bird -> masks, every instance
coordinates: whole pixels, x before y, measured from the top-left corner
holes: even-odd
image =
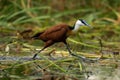
[[[37,55],[43,51],[45,49],[49,47],[55,43],[61,42],[64,43],[70,55],[71,54],[73,56],[78,56],[75,54],[73,54],[66,40],[67,40],[68,37],[72,34],[73,34],[77,33],[80,27],[82,26],[86,26],[91,27],[86,21],[82,19],[78,19],[73,26],[67,25],[69,24],[66,24],[62,23],[64,24],[59,24],[51,27],[41,32],[39,32],[32,36],[31,38],[41,40],[45,43],[42,49],[40,50],[36,53],[34,55],[32,58],[33,59],[35,59]]]

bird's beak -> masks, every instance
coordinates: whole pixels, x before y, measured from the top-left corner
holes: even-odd
[[[93,27],[92,26],[87,24],[86,26],[92,29]]]
[[[85,23],[85,27],[86,26],[90,28],[94,28],[92,26],[87,23]]]

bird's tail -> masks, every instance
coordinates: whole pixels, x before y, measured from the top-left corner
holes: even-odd
[[[35,33],[37,34],[33,35],[34,33],[34,31],[30,29],[26,30],[25,30],[21,32],[19,32],[19,36],[24,39],[39,39],[40,35],[44,32]]]
[[[37,33],[33,36],[30,38],[35,39],[39,39],[40,35],[44,32],[41,32]]]

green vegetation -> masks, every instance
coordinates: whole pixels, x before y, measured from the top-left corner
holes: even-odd
[[[41,60],[29,60],[25,61],[19,60],[7,61],[2,60],[1,61],[2,57],[0,57],[0,80],[17,80],[15,79],[32,80],[36,79],[42,80],[39,78],[46,78],[43,80],[52,80],[51,77],[52,77],[56,80],[68,80],[70,79],[75,80],[79,80],[79,79],[83,80],[84,76],[83,74],[88,72],[88,73],[93,71],[93,73],[97,74],[97,71],[104,70],[105,70],[98,75],[109,74],[104,76],[113,75],[113,77],[115,77],[114,73],[118,74],[120,73],[115,70],[120,70],[120,45],[120,9],[120,0],[0,0],[0,56],[6,56],[19,57],[28,56],[29,59],[37,51],[34,49],[38,48],[42,49],[41,48],[43,44],[42,41],[38,40],[33,40],[23,39],[22,37],[26,37],[31,36],[40,31],[42,31],[47,28],[60,23],[66,23],[70,25],[73,25],[76,20],[80,18],[80,19],[84,19],[94,28],[90,29],[83,27],[81,27],[78,34],[72,36],[67,40],[73,52],[85,56],[89,58],[95,59],[98,58],[103,52],[103,58],[106,58],[104,59],[99,61],[99,63],[92,63],[89,65],[90,63],[85,63],[74,57],[69,56],[68,53],[65,48],[64,45],[60,44],[56,44],[49,48],[39,55],[41,58]],[[19,35],[19,33],[27,29],[31,29],[34,31],[31,33],[22,35]],[[106,78],[102,77],[97,80],[115,80],[116,78]],[[51,59],[51,58],[48,53],[52,50],[51,54],[56,60]],[[118,77],[117,75],[117,79],[120,79],[119,75]],[[55,49],[55,53],[53,49],[53,47]],[[99,70],[95,70],[98,68],[99,66]]]

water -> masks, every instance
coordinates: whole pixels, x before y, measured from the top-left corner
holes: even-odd
[[[48,60],[53,61],[53,63],[52,63],[47,60],[40,58],[37,62],[38,65],[42,66],[42,68],[46,68],[46,70],[50,70],[49,71],[47,76],[55,76],[55,78],[57,73],[58,80],[64,76],[67,79],[60,79],[63,80],[69,80],[68,77],[71,80],[74,80],[73,77],[79,80],[120,80],[120,60],[117,61],[117,62],[113,59],[102,59],[97,62],[92,63],[88,62],[83,62],[84,68],[83,66],[82,71],[80,71],[79,60],[76,58],[71,57],[67,58],[68,57],[64,58],[58,58],[55,60],[50,59]],[[46,76],[42,70],[43,69],[38,68],[38,66],[31,60],[31,56],[17,57],[13,57],[7,56],[9,57],[0,57],[0,68],[1,66],[0,73],[0,79],[7,78],[7,77],[14,80],[14,79],[25,80],[31,80],[43,78],[43,76]],[[63,72],[57,67],[59,66],[61,68],[65,70],[67,70],[70,64],[71,65],[72,65],[67,72]],[[56,64],[57,66],[55,66]],[[54,63],[54,66],[53,64]]]

